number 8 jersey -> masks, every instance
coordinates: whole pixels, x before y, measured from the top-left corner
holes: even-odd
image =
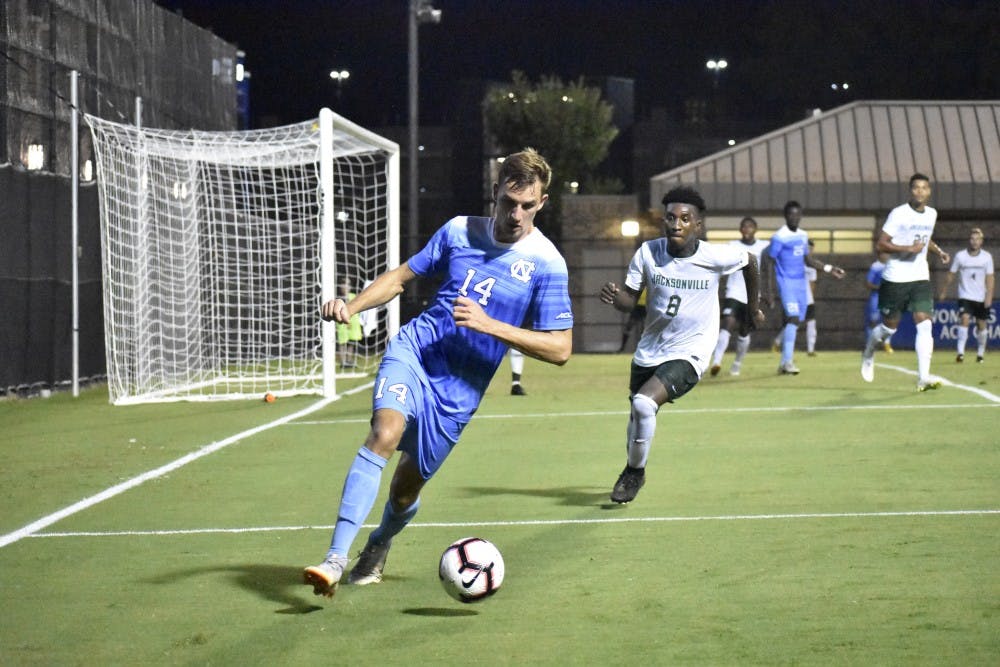
[[[667,361],[679,359],[689,360],[700,376],[704,373],[717,342],[720,321],[719,288],[720,277],[740,270],[749,263],[748,253],[744,248],[728,245],[714,245],[700,240],[694,255],[680,259],[669,254],[667,238],[659,238],[642,244],[631,260],[624,284],[637,291],[647,289],[647,311],[645,327],[634,357],[635,364],[645,367],[657,366]]]

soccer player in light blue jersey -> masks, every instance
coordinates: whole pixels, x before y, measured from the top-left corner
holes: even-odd
[[[808,306],[809,288],[805,268],[807,264],[841,279],[845,276],[843,269],[817,260],[809,254],[809,241],[807,233],[799,227],[802,215],[802,206],[796,201],[788,201],[783,210],[785,225],[772,235],[768,249],[764,256],[765,276],[763,301],[773,304],[770,274],[773,273],[784,314],[784,327],[782,332],[781,359],[778,369],[779,374],[798,374],[799,370],[794,364],[793,355],[798,326],[804,318]]]
[[[380,582],[391,540],[410,522],[418,510],[421,490],[443,463],[472,417],[509,347],[556,366],[566,364],[571,353],[573,324],[566,263],[553,244],[534,225],[534,217],[545,205],[552,171],[544,158],[531,148],[506,157],[493,187],[494,217],[459,216],[450,220],[434,234],[425,247],[402,265],[383,274],[350,301],[337,298],[322,304],[322,318],[346,324],[354,314],[386,303],[403,292],[406,284],[418,276],[437,276],[442,281],[433,302],[390,341],[375,379],[371,427],[346,476],[331,545],[322,564],[305,568],[304,577],[318,595],[332,596],[347,567],[349,550],[376,499],[383,469],[396,450],[400,452],[380,524],[370,535],[347,582],[360,585]]]

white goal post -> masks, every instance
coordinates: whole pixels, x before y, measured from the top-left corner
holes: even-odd
[[[398,300],[363,314],[353,326],[339,328],[320,319],[320,304],[343,291],[356,293],[379,274],[399,264],[399,146],[323,108],[318,119],[271,129],[234,132],[179,131],[143,128],[85,116],[93,134],[100,205],[106,355],[110,401],[115,404],[264,397],[303,394],[337,395],[337,376],[367,374],[376,367],[387,341],[399,327]]]

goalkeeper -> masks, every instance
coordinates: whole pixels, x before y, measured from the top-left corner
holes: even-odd
[[[322,318],[347,324],[356,313],[385,304],[403,292],[406,284],[418,276],[437,276],[442,282],[428,309],[404,326],[388,345],[375,380],[371,429],[347,472],[331,544],[322,563],[304,569],[304,578],[317,595],[332,596],[347,567],[349,550],[377,497],[383,468],[398,449],[399,455],[380,522],[367,541],[346,581],[360,585],[380,582],[392,540],[412,519],[420,506],[420,492],[452,450],[480,402],[508,348],[514,348],[534,358],[557,365],[566,364],[572,351],[572,318],[565,259],[533,223],[546,201],[552,171],[542,156],[530,148],[505,158],[493,187],[494,217],[461,216],[453,218],[437,231],[423,249],[400,266],[383,274],[351,300],[334,299],[322,305]]]

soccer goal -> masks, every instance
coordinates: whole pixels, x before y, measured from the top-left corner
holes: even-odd
[[[263,130],[232,132],[179,131],[143,128],[86,116],[93,135],[100,203],[106,353],[110,401],[115,404],[313,394],[336,396],[337,377],[370,373],[399,324],[398,300],[362,315],[360,321],[342,328],[320,321],[320,304],[341,292],[356,293],[379,274],[399,263],[399,146],[323,108],[317,120]]]

